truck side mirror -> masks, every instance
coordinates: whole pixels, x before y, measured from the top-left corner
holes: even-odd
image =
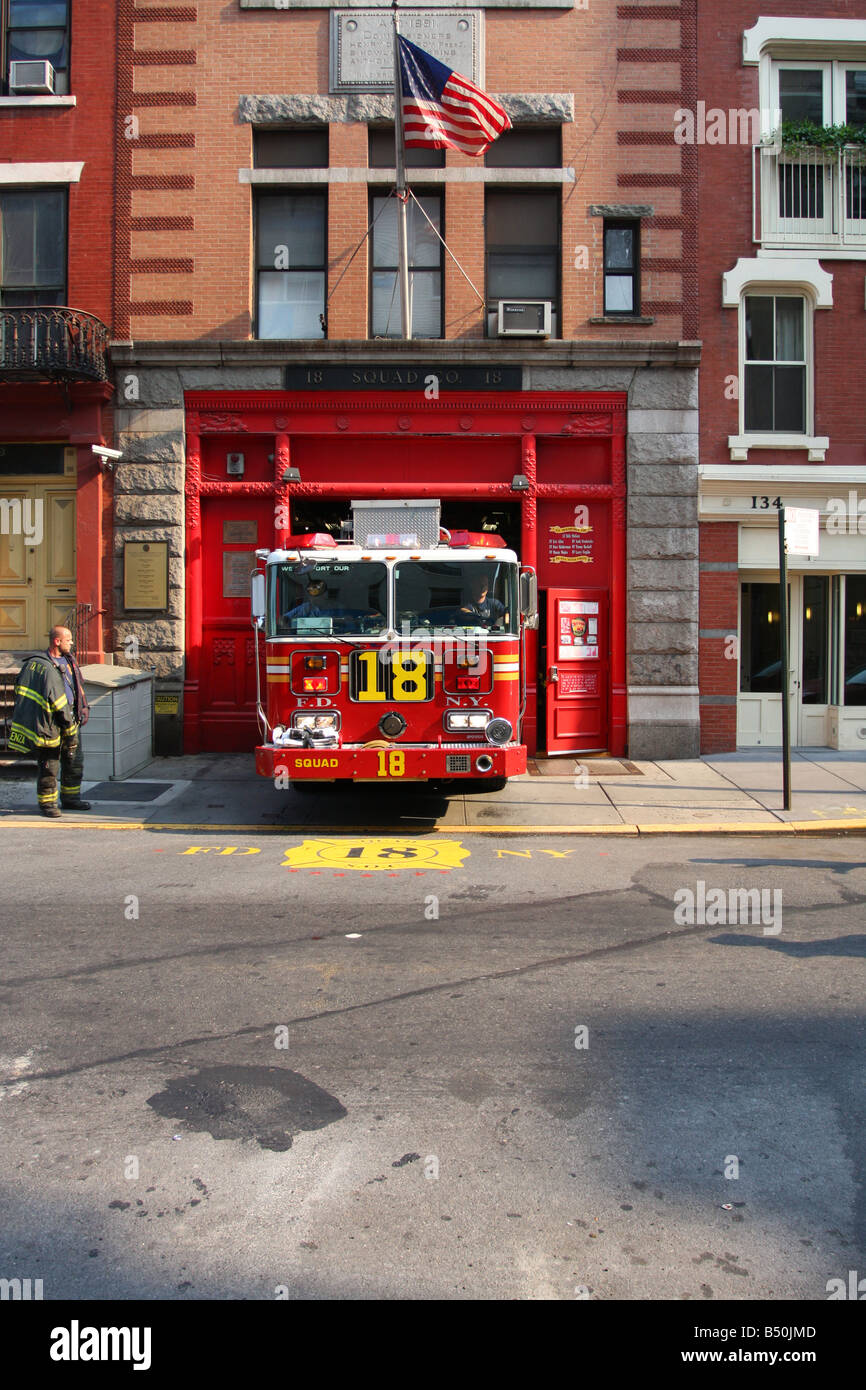
[[[254,624],[261,626],[264,620],[266,610],[265,603],[265,575],[260,572],[254,572],[251,577],[251,610],[252,620]]]
[[[521,571],[519,578],[520,588],[520,611],[526,627],[532,629],[536,628],[538,623],[538,599],[537,576],[534,570],[526,569]]]

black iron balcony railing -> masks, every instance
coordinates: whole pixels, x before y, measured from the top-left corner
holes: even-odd
[[[107,379],[107,358],[108,328],[92,314],[65,307],[31,306],[19,308],[0,308],[0,380],[33,380],[38,379],[103,381]]]

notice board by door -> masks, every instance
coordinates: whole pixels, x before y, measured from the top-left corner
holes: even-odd
[[[547,750],[550,754],[606,750],[608,742],[609,675],[610,647],[608,591],[603,589],[549,589],[547,596]]]

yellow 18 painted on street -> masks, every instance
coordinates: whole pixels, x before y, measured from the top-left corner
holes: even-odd
[[[463,860],[471,854],[459,841],[368,837],[358,840],[340,839],[311,839],[286,850],[281,868],[328,868],[340,870],[357,870],[367,873],[384,871],[392,873],[398,870],[450,870],[463,868]]]

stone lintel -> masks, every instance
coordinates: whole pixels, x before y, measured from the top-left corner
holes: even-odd
[[[612,218],[630,218],[635,219],[654,217],[655,210],[653,205],[634,204],[593,204],[588,206],[588,215],[593,217]]]
[[[313,93],[309,94],[241,94],[238,99],[238,117],[241,122],[262,125],[394,122],[393,95],[362,93],[335,96]],[[526,124],[546,122],[574,122],[574,93],[500,93],[495,95],[515,124]]]

